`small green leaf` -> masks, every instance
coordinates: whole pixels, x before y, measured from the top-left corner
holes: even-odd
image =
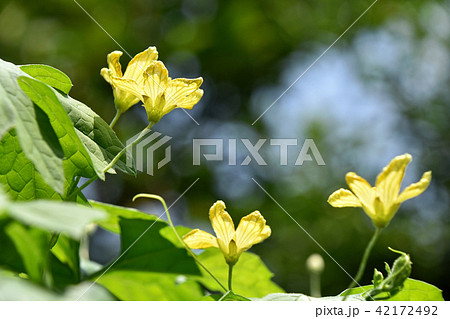
[[[233,269],[233,292],[242,296],[255,297],[262,297],[270,293],[285,292],[270,279],[274,276],[257,255],[248,252],[244,252]],[[228,278],[228,267],[220,250],[216,248],[209,248],[197,256],[203,264],[214,274],[221,283],[226,283]],[[201,283],[207,287],[210,291],[221,291],[221,289],[215,281],[201,268],[203,276],[197,279]]]
[[[23,65],[19,68],[26,73],[34,78],[47,84],[54,88],[60,90],[67,95],[72,87],[72,83],[69,77],[61,71],[57,69],[47,65],[33,64],[28,65]]]
[[[105,217],[105,214],[101,211],[67,202],[59,202],[44,200],[38,200],[30,202],[22,202],[16,203],[8,208],[8,214],[12,217],[28,225],[49,231],[60,232],[65,233],[69,236],[75,239],[80,239],[85,232],[85,228],[88,224]]]

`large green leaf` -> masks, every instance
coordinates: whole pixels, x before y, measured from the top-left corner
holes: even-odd
[[[168,227],[166,222],[160,220],[156,221],[139,219],[127,219],[121,217],[119,222],[121,230],[121,245],[123,255],[113,267],[113,269],[159,272],[181,274],[200,275],[199,270],[193,258],[189,255],[185,249],[179,248],[166,238],[161,235],[161,230]]]
[[[312,297],[304,294],[298,293],[274,293],[268,295],[261,298],[252,298],[253,301],[321,301],[325,302],[332,301],[341,301],[345,298],[342,296],[338,296],[316,297]],[[365,301],[365,298],[358,294],[353,295],[349,295],[346,299],[346,301]]]
[[[0,139],[13,128],[20,146],[17,150],[33,164],[33,170],[28,169],[27,173],[37,171],[47,186],[62,195],[72,180],[74,175],[89,177],[94,176],[94,172],[104,180],[104,170],[111,161],[124,147],[111,128],[94,112],[90,108],[66,95],[69,91],[71,84],[67,76],[55,69],[48,66],[31,65],[20,67],[30,74],[24,72],[14,64],[0,60]],[[13,162],[1,161],[0,166],[0,178],[4,177],[2,181],[9,186],[6,190],[12,193],[15,198],[29,199],[38,198],[52,198],[56,197],[48,191],[42,192],[38,189],[34,192],[38,195],[49,195],[45,196],[31,197],[34,183],[22,183],[24,196],[21,189],[17,189],[17,185],[9,185],[9,183],[17,183],[16,178],[5,177],[15,160],[15,154],[6,153],[3,148],[4,156]],[[134,165],[127,166],[126,155],[124,155],[109,172],[114,174],[116,168],[126,173],[135,174]],[[20,178],[28,181],[34,179],[34,175],[26,175],[23,171]],[[15,149],[8,149],[8,151],[14,153]],[[132,159],[128,159],[128,163],[133,163]],[[12,175],[18,175],[16,170]],[[30,75],[37,77],[34,80]],[[33,101],[40,106],[34,105]]]
[[[50,66],[46,65],[35,64],[26,65],[20,66],[20,69],[32,77],[49,85],[61,91],[67,95],[72,87],[72,83],[69,77],[65,74],[59,70]]]
[[[116,233],[120,233],[120,224],[119,226],[120,217],[130,219],[141,219],[150,220],[154,221],[158,219],[156,216],[145,213],[140,211],[133,208],[130,208],[108,204],[90,200],[89,202],[92,207],[106,212],[108,217],[96,223],[101,227],[109,231]]]
[[[405,282],[403,289],[397,294],[389,299],[391,301],[444,301],[442,290],[432,285],[425,282],[409,278]]]
[[[161,220],[152,220],[137,218],[130,219],[119,216],[119,224],[122,236],[121,237],[122,253],[116,263],[103,275],[104,270],[97,272],[98,283],[106,287],[117,297],[122,300],[191,300],[198,299],[202,296],[199,285],[192,278],[188,280],[187,276],[199,276],[200,272],[193,258],[189,256],[185,249],[178,247],[169,239],[161,234],[170,229],[166,222]],[[113,209],[120,213],[120,208]],[[137,212],[130,211],[133,215]]]
[[[106,301],[115,300],[111,294],[104,288],[98,285],[91,285],[88,281],[75,286],[71,286],[64,291],[64,293],[58,293],[48,290],[25,279],[14,277],[8,274],[4,272],[0,272],[0,300],[7,301],[62,301],[85,300],[93,300]]]
[[[92,161],[85,147],[76,133],[72,122],[57,98],[53,90],[43,83],[34,79],[27,77],[18,77],[18,83],[21,88],[35,104],[39,106],[49,117],[50,123],[59,141],[65,156],[64,165],[65,176],[67,180],[71,181],[74,176],[78,176],[91,177],[95,175],[93,167]]]
[[[60,199],[61,197],[54,189],[47,184],[37,170],[33,163],[27,157],[22,150],[18,139],[16,135],[16,131],[13,129],[4,136],[0,143],[0,171],[0,182],[13,200],[30,200],[38,198]]]
[[[100,219],[104,218],[105,214],[101,211],[67,202],[59,202],[44,200],[38,200],[30,202],[20,202],[9,206],[7,210],[8,214],[15,219],[20,221],[25,224],[49,231],[58,232],[62,232],[75,239],[80,239],[85,231],[86,225]]]
[[[238,262],[234,267],[233,272],[233,292],[246,297],[262,297],[270,293],[284,292],[283,289],[270,280],[274,276],[257,255],[249,252],[244,252],[241,256]],[[228,271],[228,267],[220,250],[216,248],[208,248],[198,256],[201,261],[216,277],[223,284],[227,282]],[[197,279],[209,289],[213,291],[221,291],[221,289],[215,281],[202,269],[203,276]]]
[[[65,181],[63,169],[63,161],[46,142],[41,132],[36,116],[34,104],[20,88],[17,82],[17,77],[22,76],[28,76],[16,66],[10,63],[0,60],[0,110],[0,114],[6,115],[10,124],[5,126],[8,129],[14,127],[17,133],[19,143],[22,150],[26,157],[32,162],[47,184],[60,194],[63,194]],[[6,131],[3,127],[0,131],[2,136]],[[2,160],[0,166],[9,165]]]
[[[63,92],[53,91],[69,116],[76,129],[78,135],[85,145],[93,163],[97,175],[104,180],[104,175],[103,170],[124,146],[117,137],[115,133],[104,120],[100,117],[86,105],[68,96],[72,84],[69,78],[62,72],[52,67],[44,65],[24,65],[19,68],[36,79],[49,85]],[[114,166],[123,172],[134,175],[136,173],[133,166],[129,167],[126,163],[126,154]],[[42,92],[45,96],[54,97],[47,92]],[[133,163],[132,159],[128,158],[128,163]],[[114,173],[114,169],[110,169],[110,173]],[[36,103],[35,99],[31,99]]]
[[[163,301],[167,300],[174,301],[178,301],[200,300],[203,295],[202,291],[198,283],[193,280],[186,280],[186,276],[164,273],[137,271],[120,270],[118,271],[108,271],[98,282],[103,285],[114,295],[120,300],[133,301],[143,301],[147,300],[158,301]]]
[[[80,138],[86,147],[90,155],[96,171],[100,174],[112,160],[124,147],[124,146],[118,138],[115,133],[104,120],[86,105],[68,96],[63,95],[55,91],[56,95],[63,106],[74,125]],[[127,166],[127,159],[128,154],[124,154],[117,163],[113,167],[125,173],[135,175],[136,173],[134,166]],[[128,163],[134,163],[130,156]],[[113,173],[113,168],[108,172]]]

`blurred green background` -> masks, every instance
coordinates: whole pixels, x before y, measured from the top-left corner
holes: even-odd
[[[332,191],[345,186],[344,173],[353,170],[373,184],[377,174],[394,156],[408,152],[415,159],[406,172],[405,185],[418,180],[424,171],[433,170],[432,184],[424,194],[403,204],[395,218],[383,233],[371,257],[363,284],[370,283],[373,268],[384,269],[383,261],[392,262],[397,256],[388,250],[388,246],[410,253],[413,263],[412,277],[433,283],[443,290],[446,300],[450,297],[449,193],[450,189],[450,132],[449,128],[450,12],[448,1],[378,1],[256,124],[252,124],[308,67],[321,54],[371,5],[371,1],[328,1],[261,0],[257,1],[219,0],[78,0],[79,4],[102,26],[103,30],[72,0],[56,1],[3,0],[0,5],[0,58],[17,64],[42,63],[57,67],[69,75],[74,84],[71,95],[87,104],[109,122],[114,114],[112,90],[99,74],[109,52],[120,49],[115,40],[132,56],[152,45],[156,46],[172,77],[204,77],[204,98],[189,112],[199,126],[181,110],[176,110],[162,119],[153,129],[171,137],[172,161],[152,176],[140,173],[136,179],[120,174],[108,177],[106,183],[97,182],[87,189],[87,197],[115,204],[138,207],[150,213],[160,214],[163,210],[155,203],[132,203],[131,198],[138,192],[156,193],[165,197],[170,204],[199,177],[198,181],[171,209],[177,223],[210,230],[207,214],[210,206],[218,199],[224,200],[236,223],[243,216],[256,209],[260,210],[273,230],[272,236],[265,242],[252,248],[275,274],[274,280],[289,292],[310,293],[305,259],[316,251],[324,256],[326,264],[323,280],[323,295],[338,294],[351,280],[251,179],[258,181],[330,254],[345,269],[353,276],[373,229],[370,221],[360,209],[338,209],[330,207],[326,201]],[[192,166],[192,138],[211,138],[238,139],[238,166],[228,166],[225,140],[225,161],[207,163],[203,158],[200,166]],[[294,138],[299,140],[299,147],[290,146],[288,166],[279,165],[279,149],[266,143],[261,152],[269,165],[258,167],[253,159],[248,166],[239,165],[248,154],[241,142],[244,137],[255,143],[259,138]],[[93,237],[91,246],[92,258],[107,263],[118,251],[118,238],[99,230]],[[118,135],[124,142],[147,125],[143,107],[136,106],[124,116],[116,127]],[[298,166],[293,165],[305,138],[313,138],[326,164],[319,167],[314,161]],[[124,68],[130,59],[125,53],[121,62]]]

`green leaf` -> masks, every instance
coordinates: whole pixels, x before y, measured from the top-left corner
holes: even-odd
[[[94,173],[92,161],[86,149],[74,129],[73,124],[51,88],[39,81],[26,77],[18,77],[18,83],[21,88],[35,104],[39,106],[49,117],[50,123],[56,135],[63,150],[65,158],[64,163],[65,176],[68,181],[72,180],[74,176],[93,177]]]
[[[89,224],[106,216],[101,211],[67,202],[59,202],[44,200],[37,200],[30,202],[22,202],[16,203],[8,208],[8,214],[12,217],[28,225],[49,231],[58,232],[62,232],[75,239],[80,239],[85,231],[85,227]]]
[[[9,103],[4,103],[4,101],[1,101],[1,94],[0,97],[0,140],[3,138],[4,134],[10,130],[13,126],[14,121],[15,123],[14,115],[14,111],[10,108],[13,106]],[[2,91],[2,88],[0,88],[0,95]]]
[[[114,300],[113,296],[105,289],[98,285],[91,286],[91,283],[87,282],[74,286],[72,286],[65,290],[63,294],[54,292],[46,289],[41,286],[37,285],[30,281],[25,279],[9,276],[3,272],[0,272],[0,280],[2,284],[0,286],[0,300],[7,301],[72,301],[77,300],[81,296],[80,300],[88,300],[109,301]]]
[[[5,209],[8,207],[10,203],[9,199],[7,195],[4,191],[2,187],[0,185],[0,217],[3,213]]]
[[[410,278],[405,281],[403,288],[399,293],[392,297],[387,300],[391,301],[444,301],[442,294],[442,290],[432,285],[422,281],[416,280]]]
[[[250,300],[259,301],[325,301],[323,302],[332,301],[342,301],[344,296],[335,296],[319,297],[321,298],[316,297],[312,297],[304,294],[298,293],[275,293],[262,297],[264,298],[253,298]],[[365,298],[358,294],[353,295],[349,295],[346,299],[346,301],[365,301]]]
[[[33,64],[28,65],[24,65],[20,66],[20,69],[32,77],[49,85],[61,91],[67,95],[72,87],[72,83],[69,77],[61,71],[57,69],[47,65]]]
[[[65,181],[62,160],[47,143],[42,134],[36,118],[35,108],[32,102],[20,88],[16,80],[20,76],[27,76],[18,67],[10,63],[0,60],[0,107],[2,110],[0,113],[7,114],[8,120],[11,120],[11,124],[6,126],[9,128],[14,127],[17,133],[19,143],[22,150],[25,155],[34,165],[47,184],[60,194],[63,194]],[[5,163],[2,159],[2,166],[9,164]],[[7,131],[2,129],[2,135]]]
[[[8,236],[10,237],[21,256],[26,272],[31,279],[37,282],[43,282],[44,269],[47,263],[48,245],[49,237],[47,233],[37,229],[28,229],[23,225],[19,223],[10,223],[5,230]]]
[[[77,131],[78,136],[84,144],[91,158],[97,173],[100,174],[112,160],[124,147],[124,146],[118,138],[115,133],[104,120],[86,105],[68,96],[65,96],[55,91],[56,95],[63,106]],[[134,162],[129,154],[124,154],[113,167],[127,174],[135,175],[136,171],[134,167]],[[127,156],[128,162],[133,165],[127,166]],[[114,173],[113,168],[108,172]]]
[[[66,265],[68,269],[70,269],[76,282],[81,279],[80,264],[80,258],[79,253],[80,243],[64,235],[59,235],[56,245],[52,247],[51,251],[55,257],[61,264]]]
[[[22,150],[18,139],[15,130],[12,130],[6,134],[0,142],[0,170],[0,182],[5,190],[13,200],[30,200],[38,198],[57,199],[62,198],[54,189],[47,184],[39,173],[34,165],[26,156]]]
[[[18,273],[25,272],[26,270],[21,256],[17,250],[15,245],[10,236],[7,234],[6,230],[12,223],[17,223],[7,216],[2,216],[0,219],[0,241],[1,245],[0,254],[0,267],[13,270]]]
[[[96,223],[101,227],[109,231],[116,233],[120,233],[120,224],[119,226],[120,217],[130,219],[140,219],[156,221],[158,217],[140,211],[133,208],[129,208],[108,204],[103,203],[91,200],[89,202],[92,207],[102,211],[106,212],[108,217]]]
[[[104,274],[98,282],[105,287],[120,300],[131,301],[143,301],[147,300],[158,301],[181,301],[200,300],[203,295],[201,288],[195,280],[186,280],[185,276],[172,274],[154,272],[136,271],[120,270],[118,271],[109,271]]]
[[[430,284],[414,279],[409,278],[405,280],[402,290],[394,296],[383,300],[390,301],[444,301],[442,294],[442,290]],[[363,295],[373,289],[373,285],[368,285],[360,287],[354,288],[348,291],[348,289],[339,295],[343,296],[344,294],[355,295],[359,294]]]
[[[133,270],[181,274],[200,275],[199,270],[195,262],[185,249],[176,247],[173,243],[161,235],[161,230],[168,227],[166,222],[162,221],[137,219],[126,219],[121,217],[119,222],[121,230],[121,244],[123,256],[119,260],[111,269]]]
[[[29,227],[15,221],[11,221],[4,229],[10,241],[2,241],[2,245],[7,251],[8,255],[13,255],[18,260],[12,263],[5,259],[0,255],[0,261],[3,266],[9,268],[17,274],[21,273],[26,274],[29,279],[35,282],[51,287],[62,289],[69,285],[78,283],[80,279],[78,264],[78,243],[74,241],[70,248],[63,251],[57,251],[59,243],[49,252],[50,237],[49,233],[33,227]],[[59,241],[66,239],[71,240],[61,234]],[[59,253],[59,259],[55,257],[55,253]]]
[[[198,300],[202,295],[200,287],[194,280],[185,275],[194,275],[199,276],[200,272],[192,257],[189,256],[185,249],[177,247],[174,243],[162,235],[163,231],[171,230],[165,221],[158,220],[153,216],[154,220],[142,219],[129,219],[119,216],[119,224],[122,236],[121,241],[122,251],[120,259],[102,276],[104,270],[98,272],[98,283],[106,287],[118,298],[122,300]],[[112,210],[122,214],[137,214],[114,206]],[[142,217],[142,213],[138,213],[138,217]],[[110,212],[111,207],[106,206]]]
[[[262,297],[270,293],[283,292],[283,289],[270,280],[274,276],[257,255],[248,252],[244,252],[233,269],[233,292],[240,295],[250,297]],[[226,283],[228,279],[228,267],[220,250],[216,248],[209,248],[197,256],[203,264],[213,273],[220,282]],[[203,276],[197,279],[211,291],[221,291],[221,289],[215,281],[202,269]]]

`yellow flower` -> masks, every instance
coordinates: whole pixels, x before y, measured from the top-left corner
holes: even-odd
[[[431,171],[425,172],[419,182],[413,183],[407,187],[400,193],[400,187],[406,167],[412,159],[411,154],[404,154],[394,158],[382,171],[378,176],[376,182],[376,186],[372,187],[365,179],[352,172],[346,173],[346,181],[352,191],[342,188],[329,195],[328,203],[334,207],[362,207],[365,212],[372,220],[376,227],[381,228],[387,226],[397,211],[401,203],[419,195],[426,190],[431,180]]]
[[[186,244],[192,249],[200,249],[212,247],[218,247],[222,252],[228,265],[234,265],[238,260],[241,254],[245,251],[249,249],[254,245],[263,241],[271,235],[271,230],[264,218],[257,210],[242,218],[236,230],[233,222],[230,216],[225,210],[225,206],[224,202],[219,200],[210,208],[209,215],[211,223],[217,237],[199,229],[193,230],[183,237]]]
[[[200,77],[195,79],[187,79],[183,78],[173,79],[168,76],[168,71],[161,61],[146,61],[145,68],[139,69],[139,77],[127,77],[127,73],[122,77],[115,75],[112,71],[107,71],[113,87],[135,97],[143,103],[146,110],[149,122],[156,123],[166,114],[177,108],[191,109],[199,101],[203,95],[203,90],[199,88],[204,80]]]
[[[121,114],[128,110],[130,107],[139,102],[139,99],[133,94],[116,86],[113,82],[112,77],[132,80],[142,85],[144,81],[143,74],[147,67],[158,58],[158,53],[155,47],[149,47],[149,48],[135,56],[129,63],[124,74],[122,74],[122,68],[119,61],[120,57],[123,53],[120,51],[114,51],[107,55],[108,68],[101,68],[101,74],[108,83],[110,83],[113,89],[114,99],[115,106],[120,114]]]

